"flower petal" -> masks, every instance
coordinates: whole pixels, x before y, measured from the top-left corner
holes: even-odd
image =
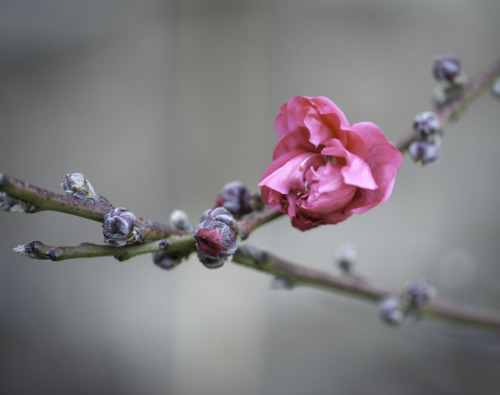
[[[378,126],[370,122],[362,122],[353,125],[351,128],[361,134],[367,143],[368,149],[367,163],[369,164],[374,178],[378,186],[377,190],[360,190],[359,196],[345,209],[357,214],[362,213],[387,200],[392,192],[393,187],[396,175],[402,165],[403,159],[402,154],[388,141],[383,133]]]

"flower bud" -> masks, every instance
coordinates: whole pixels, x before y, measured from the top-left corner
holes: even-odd
[[[418,281],[414,281],[409,283],[404,287],[402,295],[402,299],[406,306],[408,310],[418,310],[428,302],[434,294],[435,292],[434,288],[428,284],[423,279]]]
[[[410,145],[408,151],[410,156],[417,164],[422,165],[429,165],[435,163],[440,159],[441,153],[439,146],[435,142],[431,142],[420,140],[414,140]]]
[[[456,56],[452,54],[445,54],[437,56],[433,60],[432,67],[432,71],[435,79],[439,81],[444,80],[448,81],[453,82],[455,78],[459,75],[461,71],[460,62]]]
[[[103,226],[103,230],[105,241],[116,246],[122,246],[136,242],[141,241],[140,238],[139,231],[136,226],[136,217],[132,212],[124,208],[115,208],[114,210],[105,215]]]
[[[191,230],[191,226],[189,223],[189,219],[186,213],[182,210],[175,210],[171,213],[170,218],[170,225],[174,228],[180,230],[186,231],[190,231]]]
[[[404,322],[405,316],[404,312],[401,310],[399,298],[395,296],[391,296],[383,300],[379,305],[379,313],[382,320],[386,323],[392,326],[399,326]]]
[[[353,245],[349,244],[344,245],[339,247],[336,251],[336,260],[338,265],[342,271],[346,274],[352,274],[353,270],[353,266],[357,259],[357,253]]]
[[[423,112],[416,115],[414,119],[413,128],[417,134],[420,139],[425,139],[436,134],[436,133],[440,132],[440,124],[438,116],[432,112]]]
[[[166,270],[170,270],[177,266],[177,265],[181,263],[183,256],[179,256],[179,254],[166,251],[159,251],[152,254],[154,264],[159,267]]]
[[[250,206],[251,195],[248,189],[242,182],[236,181],[228,183],[224,186],[216,201],[216,207],[223,207],[233,214],[234,218],[238,219],[242,216],[252,211],[251,204]]]
[[[83,200],[90,200],[99,201],[99,196],[95,192],[92,186],[89,181],[85,178],[83,174],[79,173],[74,173],[70,174],[67,174],[63,181],[62,185],[66,194],[66,195],[75,197],[75,198]]]
[[[227,257],[233,255],[238,246],[237,233],[235,226],[235,222],[230,212],[221,206],[217,208],[205,211],[198,225],[194,228],[193,232],[200,261],[207,267],[212,268],[221,267]]]

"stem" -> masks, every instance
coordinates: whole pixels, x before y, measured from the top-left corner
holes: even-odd
[[[246,245],[239,248],[233,256],[233,262],[254,269],[271,274],[286,281],[291,287],[300,286],[317,287],[332,292],[344,294],[373,303],[378,303],[382,299],[394,294],[387,290],[378,288],[363,280],[357,278],[343,277],[302,266],[282,259],[265,251],[260,250],[253,246]],[[431,301],[421,309],[422,318],[426,318],[444,321],[458,325],[467,326],[496,332],[500,332],[500,311],[441,301]]]
[[[194,240],[189,234],[184,236],[172,236],[167,239],[148,243],[119,247],[108,245],[100,245],[89,243],[83,243],[78,246],[49,246],[39,241],[35,241],[25,245],[21,245],[15,248],[14,251],[34,259],[49,259],[53,261],[59,261],[78,258],[87,258],[107,256],[113,256],[122,261],[127,260],[137,255],[162,251],[175,252],[182,251],[186,251],[186,255],[195,249]]]
[[[238,228],[239,228],[242,240],[245,240],[254,230],[263,225],[283,215],[281,212],[272,209],[267,207],[260,212],[255,212],[242,218],[238,223]]]
[[[101,196],[99,201],[82,200],[75,197],[55,193],[6,175],[0,172],[0,190],[10,196],[35,206],[36,207],[28,212],[32,213],[46,211],[56,211],[100,222],[104,222],[104,218],[106,214],[114,209],[113,205]],[[183,236],[186,232],[178,230],[163,224],[141,218],[137,218],[136,223],[142,230],[142,240],[147,241],[160,240],[173,235]]]
[[[484,90],[492,84],[495,79],[500,76],[500,60],[497,60],[490,68],[479,74],[470,80],[461,96],[456,100],[443,107],[438,114],[440,125],[442,130],[459,114],[463,112]],[[414,130],[410,130],[395,143],[396,148],[403,152],[407,150],[411,142],[417,137]]]
[[[106,199],[101,197],[102,200],[98,202],[81,200],[73,197],[55,193],[38,187],[4,174],[0,172],[0,190],[10,196],[32,204],[36,209],[30,212],[51,211],[56,211],[77,216],[96,221],[103,222],[105,215],[114,208]]]

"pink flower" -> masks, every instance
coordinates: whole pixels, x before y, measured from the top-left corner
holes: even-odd
[[[295,96],[282,106],[275,122],[275,129],[280,138],[273,154],[273,162],[264,172],[260,184],[262,201],[273,208],[291,216],[293,226],[301,230],[307,230],[323,224],[335,224],[345,220],[353,214],[360,214],[387,200],[392,191],[396,175],[403,161],[402,155],[387,139],[379,127],[370,122],[362,122],[350,125],[342,111],[330,100],[324,97],[315,97]]]

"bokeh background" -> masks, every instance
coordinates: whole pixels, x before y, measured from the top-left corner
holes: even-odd
[[[0,171],[57,192],[66,172],[84,172],[98,193],[143,217],[166,222],[173,209],[185,209],[194,224],[205,209],[211,207],[220,188],[229,181],[242,180],[254,191],[277,140],[272,126],[280,105],[294,95],[327,96],[337,102],[352,123],[367,120],[377,123],[393,141],[407,130],[415,113],[428,110],[433,82],[429,67],[433,54],[457,53],[469,75],[484,69],[500,55],[500,3],[496,0],[349,1],[133,0],[1,0],[0,11]],[[423,394],[497,394],[500,387],[500,336],[428,322],[396,329],[381,324],[376,306],[313,289],[272,290],[270,277],[230,263],[219,270],[207,270],[193,258],[170,272],[160,270],[146,255],[121,263],[111,258],[51,262],[30,260],[11,251],[14,246],[39,239],[54,246],[103,241],[100,224],[51,212],[32,215],[0,213],[0,394]],[[500,309],[499,114],[499,102],[484,94],[447,132],[440,165],[421,169],[406,159],[389,202],[342,224],[300,233],[284,217],[253,233],[250,242],[292,260],[336,273],[334,249],[349,242],[358,250],[357,272],[379,285],[398,291],[408,280],[425,278],[437,288],[437,296]]]

